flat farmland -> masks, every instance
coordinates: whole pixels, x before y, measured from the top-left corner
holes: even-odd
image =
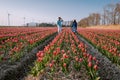
[[[50,27],[42,28],[0,28],[0,74],[0,80],[14,80],[18,79],[27,80],[43,80],[47,79],[58,80],[112,80],[119,80],[120,78],[120,31],[119,29],[115,29],[109,28],[111,29],[99,28],[78,28],[77,33],[73,33],[69,27],[67,28],[63,28],[61,33],[57,34],[57,28],[55,27],[48,28]]]

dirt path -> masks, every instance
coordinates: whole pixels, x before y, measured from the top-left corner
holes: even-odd
[[[118,67],[109,60],[108,61],[108,57],[107,59],[104,55],[101,54],[103,53],[101,53],[90,44],[83,38],[79,36],[81,35],[77,34],[76,34],[80,41],[84,42],[88,47],[87,51],[88,49],[88,53],[90,53],[94,56],[96,57],[99,62],[99,66],[98,64],[99,68],[99,74],[102,80],[120,80],[120,68]]]
[[[12,63],[5,63],[0,65],[0,80],[20,80],[27,74],[30,69],[30,66],[32,66],[34,61],[35,59],[36,61],[36,54],[39,50],[43,50],[46,45],[50,43],[48,42],[51,42],[57,34],[56,32],[55,34],[54,34],[42,43],[37,47],[32,50],[32,51],[27,54],[22,58],[21,59],[21,60],[17,62],[10,64]]]

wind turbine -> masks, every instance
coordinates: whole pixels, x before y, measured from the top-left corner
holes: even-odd
[[[8,13],[8,26],[10,26],[10,15],[12,14]]]

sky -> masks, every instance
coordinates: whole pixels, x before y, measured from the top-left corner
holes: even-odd
[[[0,0],[0,25],[8,25],[8,12],[10,15],[10,25],[23,25],[24,23],[33,22],[40,22],[38,23],[47,22],[56,22],[58,17],[62,17],[64,21],[69,21],[75,19],[78,21],[80,21],[80,19],[87,17],[89,14],[94,13],[102,13],[103,9],[104,6],[111,3],[115,3],[120,2],[120,0]]]

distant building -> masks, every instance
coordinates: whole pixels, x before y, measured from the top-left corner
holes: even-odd
[[[72,22],[73,21],[63,21],[63,26],[70,27]]]
[[[27,23],[27,27],[36,27],[40,24],[33,22],[29,22],[31,23]]]

